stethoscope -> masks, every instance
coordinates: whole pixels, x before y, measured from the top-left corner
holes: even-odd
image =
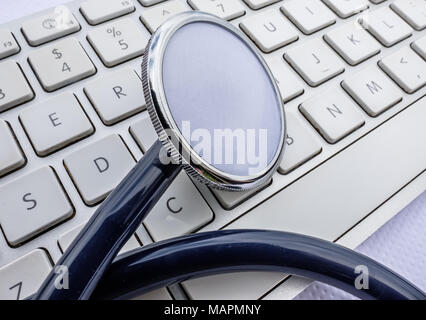
[[[251,190],[269,182],[283,156],[286,133],[285,115],[281,96],[271,73],[258,51],[237,28],[212,15],[198,12],[186,12],[169,19],[152,35],[144,55],[142,67],[143,88],[149,114],[159,138],[126,177],[99,207],[84,228],[63,255],[33,298],[38,299],[100,299],[131,298],[155,289],[192,278],[227,272],[248,271],[277,271],[306,277],[333,285],[361,298],[374,299],[426,299],[425,294],[409,282],[382,265],[367,257],[335,244],[303,235],[265,230],[232,230],[198,233],[148,245],[115,258],[119,251],[136,230],[178,174],[182,168],[193,178],[209,187],[231,191]],[[224,148],[217,148],[226,138],[226,130],[242,134],[246,141],[260,141],[256,148],[250,143],[245,148],[235,151],[233,141]],[[359,288],[355,285],[359,274],[354,271],[360,266],[368,268],[368,288]],[[214,139],[200,148],[200,140],[215,136],[219,132],[224,140]],[[259,158],[257,163],[244,157],[249,148]],[[196,140],[188,131],[189,126],[198,133]],[[67,286],[59,285],[67,277]],[[212,152],[208,152],[206,145],[211,147]]]

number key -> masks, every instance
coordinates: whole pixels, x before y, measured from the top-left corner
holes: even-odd
[[[102,26],[88,33],[88,40],[100,57],[103,63],[108,67],[112,67],[128,60],[142,55],[143,53],[149,38],[149,34],[129,18],[127,18]]]
[[[35,96],[23,73],[21,69],[15,61],[9,60],[0,63],[0,112],[16,106],[30,100]]]
[[[43,87],[46,91],[51,92],[92,75],[96,73],[96,69],[77,39],[73,38],[68,38],[32,52],[29,56],[29,62],[37,76]]]
[[[245,14],[245,10],[240,0],[225,0],[227,1],[221,0],[188,0],[188,2],[193,9],[198,10],[204,11],[218,16],[223,19],[227,20],[231,20],[241,16]]]
[[[105,0],[88,0],[81,3],[81,11],[88,23],[92,25],[96,25],[129,13],[134,11],[135,7],[132,0],[110,0],[105,6]]]
[[[51,264],[47,255],[43,249],[37,249],[0,268],[0,300],[21,300],[30,296],[36,292],[50,271],[51,269]]]

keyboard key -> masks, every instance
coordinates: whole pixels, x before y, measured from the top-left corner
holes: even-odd
[[[89,0],[81,3],[81,6],[80,10],[84,17],[85,17],[89,24],[96,25],[107,21],[124,15],[135,11],[135,7],[132,0],[109,0],[106,4],[104,0]]]
[[[46,91],[51,92],[75,82],[79,81],[96,73],[96,69],[77,39],[73,38],[68,38],[34,51],[29,54],[29,62],[37,76],[43,87]]]
[[[94,132],[94,128],[82,108],[76,97],[71,93],[63,93],[44,102],[32,106],[23,110],[19,117],[22,124],[36,152],[40,156],[46,156],[90,135]]]
[[[155,290],[134,299],[135,300],[173,300],[168,292],[166,288],[161,288],[156,290]]]
[[[357,129],[364,125],[365,121],[364,117],[352,100],[341,90],[337,88],[337,90],[326,92],[307,101],[300,105],[300,110],[304,115],[329,143],[333,144],[339,141]]]
[[[80,30],[80,25],[68,8],[64,6],[59,6],[49,12],[49,13],[26,22],[22,26],[22,31],[30,45],[37,46],[70,34]]]
[[[127,67],[102,76],[95,80],[90,82],[85,86],[84,91],[99,115],[104,124],[108,125],[112,125],[137,113],[145,109],[146,107],[141,81],[133,69]]]
[[[332,10],[342,18],[346,18],[358,13],[368,8],[369,7],[368,2],[367,0],[344,0],[346,1],[338,0],[323,0]]]
[[[286,16],[305,34],[311,34],[328,26],[336,22],[335,16],[330,9],[329,9],[319,0],[290,0],[283,3],[281,9]]]
[[[424,36],[424,37],[416,41],[412,44],[412,48],[421,56],[426,60],[426,36]]]
[[[118,135],[113,134],[87,146],[71,154],[64,159],[64,164],[73,181],[85,203],[88,205],[94,205],[105,199],[109,194],[135,165],[135,161],[122,140]]]
[[[83,224],[79,225],[80,226],[75,227],[66,233],[61,236],[58,240],[58,244],[61,251],[63,253],[65,252],[83,228],[85,224],[84,222]],[[123,247],[119,253],[120,254],[130,251],[139,247],[141,246],[135,236],[132,236],[128,241]]]
[[[0,120],[0,144],[1,148],[0,157],[0,177],[7,174],[12,171],[17,169],[25,165],[26,159],[20,146],[11,128],[7,122],[1,119]]]
[[[242,21],[240,25],[241,29],[251,38],[262,51],[268,53],[297,40],[298,39],[298,35],[295,29],[277,9],[274,9],[265,11],[252,16]]]
[[[225,20],[231,20],[241,16],[245,14],[245,9],[240,0],[188,0],[189,5],[195,10],[203,11],[217,16]]]
[[[412,35],[412,28],[400,18],[400,17],[387,7],[382,8],[371,12],[366,13],[359,21],[363,26],[365,28],[385,46],[390,47],[408,37]]]
[[[342,86],[358,103],[370,116],[375,117],[379,115],[396,104],[402,101],[402,93],[398,87],[381,71],[380,71],[376,65],[373,65],[346,79],[342,82]]]
[[[324,36],[324,40],[331,46],[351,65],[356,65],[364,61],[380,52],[381,47],[379,43],[367,32],[359,25],[356,23],[351,22],[344,25],[329,32]]]
[[[420,31],[426,28],[426,0],[397,0],[391,4],[391,8],[398,14],[406,21],[415,29]]]
[[[309,85],[316,87],[328,80],[345,71],[344,65],[334,52],[328,47],[324,43],[319,37],[318,39],[311,40],[298,47],[290,49],[284,56],[286,60],[290,63]]]
[[[139,0],[140,3],[144,6],[151,6],[151,5],[159,3],[164,1],[166,0]]]
[[[251,8],[255,10],[262,8],[266,6],[277,2],[281,0],[244,0],[245,3]]]
[[[130,127],[130,132],[133,137],[137,143],[145,154],[153,144],[158,140],[158,136],[153,126],[148,113],[144,113],[139,121]]]
[[[272,58],[267,58],[266,61],[268,64],[277,84],[284,102],[287,102],[304,93],[304,90],[302,82],[296,75],[285,63],[281,56],[276,56]]]
[[[213,213],[200,194],[192,182],[184,172],[181,172],[150,213],[145,220],[144,224],[152,237],[154,241],[158,241],[190,233],[202,227],[213,219]]]
[[[413,93],[426,85],[426,62],[420,57],[409,47],[404,47],[395,53],[382,59],[379,63],[379,66],[396,82],[408,93]]]
[[[87,39],[100,57],[105,66],[112,67],[131,59],[142,55],[149,40],[149,33],[139,26],[132,20],[127,18],[126,18],[121,20],[110,23],[97,28],[89,32]]]
[[[279,168],[279,172],[283,174],[287,174],[305,163],[317,155],[322,151],[322,147],[316,138],[309,132],[307,127],[301,123],[298,117],[291,113],[286,114],[287,131],[285,155]]]
[[[282,273],[278,272],[242,272],[238,273],[228,273],[209,276],[188,280],[182,283],[183,288],[186,290],[190,299],[199,300],[255,300],[260,299],[263,295],[276,286],[287,276]],[[253,229],[257,229],[255,226]]]
[[[255,189],[239,192],[234,192],[211,189],[211,190],[217,199],[220,203],[226,210],[230,210],[236,207],[249,199],[270,185],[272,181]]]
[[[17,53],[21,50],[16,40],[10,31],[5,29],[0,29],[0,59],[2,59]]]
[[[41,249],[37,249],[0,268],[0,300],[23,300],[36,293],[39,288],[49,273],[52,267],[49,259],[45,251]]]
[[[16,246],[34,237],[48,229],[69,218],[73,215],[74,209],[65,193],[52,168],[48,167],[44,167],[0,187],[0,205],[2,209],[0,213],[0,220],[3,231],[7,240],[12,246]]]
[[[141,15],[140,19],[144,25],[148,28],[148,30],[152,33],[164,22],[169,18],[181,12],[190,11],[190,9],[183,2],[176,0],[172,0],[164,3],[142,11],[142,15]]]
[[[7,75],[7,77],[4,76],[0,77],[0,112],[4,111],[11,108],[26,102],[34,98],[34,94],[23,73],[21,69],[15,61],[9,60],[0,63],[0,75]]]

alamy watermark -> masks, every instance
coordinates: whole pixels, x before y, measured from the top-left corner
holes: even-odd
[[[268,129],[257,129],[251,128],[247,129],[237,128],[232,129],[228,128],[215,129],[197,128],[192,130],[190,121],[183,121],[181,127],[181,133],[185,140],[190,144],[193,151],[201,158],[208,163],[214,166],[230,165],[247,167],[247,174],[251,175],[256,173],[267,167],[268,163]],[[185,150],[179,150],[185,159],[190,159],[191,163],[199,164],[198,160],[190,154],[185,154]],[[179,145],[179,143],[174,136],[172,131],[165,130],[166,133],[174,146]],[[170,155],[161,157],[162,163],[167,164],[171,163],[178,164]]]

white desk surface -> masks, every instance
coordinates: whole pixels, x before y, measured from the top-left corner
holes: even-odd
[[[421,195],[401,212],[381,228],[361,245],[356,249],[389,267],[415,284],[424,291],[426,291],[426,192]],[[46,9],[50,7],[68,2],[63,0],[14,0],[8,2],[6,7],[0,10],[0,24]],[[351,299],[353,297],[339,290],[320,283],[315,283],[296,298],[301,299]]]

